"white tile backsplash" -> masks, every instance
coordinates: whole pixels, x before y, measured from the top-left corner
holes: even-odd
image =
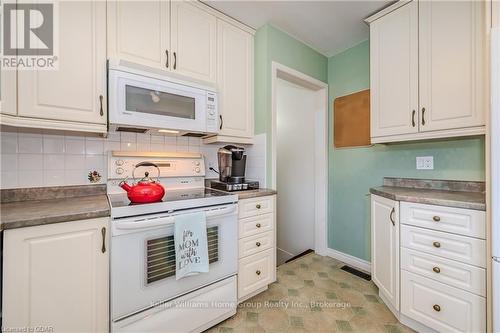
[[[0,160],[0,188],[34,187],[45,186],[77,185],[90,184],[87,176],[90,171],[98,170],[102,177],[101,183],[106,182],[107,168],[107,155],[110,150],[134,150],[194,152],[199,152],[205,155],[207,178],[215,178],[219,175],[207,169],[211,166],[217,169],[217,152],[218,148],[225,145],[204,145],[200,138],[148,135],[129,133],[109,133],[107,138],[97,137],[93,135],[79,136],[72,133],[59,134],[49,131],[21,129],[14,131],[1,131],[0,136],[1,143]],[[265,181],[265,135],[256,135],[255,140],[256,144],[252,146],[244,146],[247,150],[247,178],[259,180],[264,187]]]

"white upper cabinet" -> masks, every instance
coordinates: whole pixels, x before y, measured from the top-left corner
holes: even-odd
[[[399,277],[400,273],[399,260],[399,234],[400,230],[399,217],[399,202],[390,200],[376,195],[371,195],[371,244],[372,278],[375,284],[378,286],[380,295],[392,306],[391,311],[399,311],[399,295],[400,281]]]
[[[220,129],[219,134],[228,136],[245,137],[252,138],[254,133],[253,112],[253,47],[254,41],[252,35],[228,23],[221,20],[217,20],[217,49],[218,59],[217,82],[219,97],[218,103],[220,118]]]
[[[169,52],[170,42],[170,3],[163,0],[151,1],[107,1],[108,16],[108,57],[113,58],[117,58],[152,67],[163,69],[167,69],[167,52]]]
[[[187,1],[171,1],[171,38],[172,60],[171,69],[178,73],[197,79],[215,83],[216,77],[216,17]]]
[[[10,70],[0,69],[0,113],[2,114],[17,115],[16,101],[17,103],[16,92],[17,79],[16,70]]]
[[[376,137],[418,132],[418,6],[416,2],[410,2],[401,8],[386,15],[372,23],[370,27],[371,109],[371,136]]]
[[[104,129],[107,122],[106,97],[106,6],[105,2],[95,1],[85,1],[75,2],[59,1],[59,45],[58,70],[18,70],[18,115],[22,117],[77,123],[85,123],[102,124]]]
[[[419,1],[419,46],[421,131],[430,131],[468,127],[485,125],[486,95],[485,79],[486,70],[485,63],[486,39],[485,14],[484,1]]]
[[[4,231],[4,236],[2,320],[3,327],[52,327],[54,332],[109,332],[109,290],[108,286],[109,276],[109,264],[108,217],[14,229]]]
[[[370,24],[371,109],[371,127],[372,143],[376,143],[425,139],[484,134],[487,94],[486,74],[487,70],[486,21],[485,1],[400,1],[365,20]]]

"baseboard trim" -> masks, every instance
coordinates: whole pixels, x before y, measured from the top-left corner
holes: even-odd
[[[371,274],[371,263],[367,261],[353,256],[330,248],[327,248],[325,252],[326,252],[326,256],[336,259],[345,263],[353,267]]]

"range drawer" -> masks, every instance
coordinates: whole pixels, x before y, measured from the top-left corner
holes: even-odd
[[[266,214],[274,212],[274,196],[266,196],[262,197],[240,200],[239,203],[239,218],[243,218],[260,215]]]
[[[404,225],[401,225],[401,246],[446,258],[481,267],[486,267],[486,244],[484,240],[436,231]]]
[[[271,230],[270,232],[263,233],[241,239],[239,241],[239,258],[243,258],[250,255],[255,254],[264,250],[266,250],[274,246],[274,234]]]
[[[262,233],[267,232],[273,230],[274,222],[274,216],[273,212],[268,214],[260,215],[252,217],[241,219],[239,221],[239,237],[242,238]]]
[[[401,205],[401,223],[416,226],[468,236],[485,239],[486,231],[486,219],[485,212],[481,211],[439,206],[402,202]]]
[[[486,273],[485,269],[461,263],[456,261],[443,258],[413,250],[405,248],[401,248],[401,269],[403,269],[432,279],[473,293],[482,296],[486,296]]]
[[[238,281],[238,298],[240,299],[253,292],[275,281],[275,249],[270,249],[259,253],[239,260]]]
[[[403,270],[401,272],[401,312],[405,315],[427,326],[440,332],[485,332],[486,328],[486,303],[485,298],[464,291]]]

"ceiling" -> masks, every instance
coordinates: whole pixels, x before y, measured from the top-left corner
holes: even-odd
[[[356,0],[346,1],[331,0],[327,1],[293,1],[231,0],[203,0],[206,4],[256,29],[269,23],[315,49],[326,56],[331,56],[359,43],[369,37],[369,29],[362,19],[394,2],[385,0],[360,1]]]

